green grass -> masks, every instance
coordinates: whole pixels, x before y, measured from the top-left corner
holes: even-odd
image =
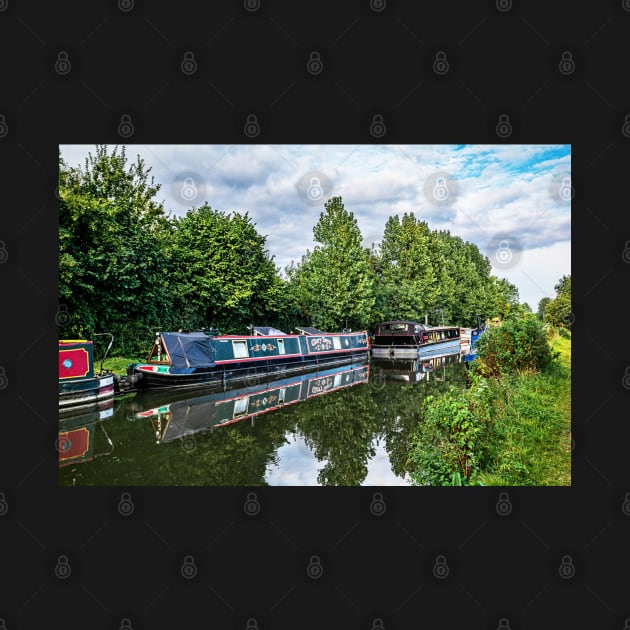
[[[499,378],[477,378],[469,390],[447,394],[430,404],[424,419],[417,428],[410,460],[413,468],[412,478],[427,481],[432,485],[456,485],[455,478],[466,473],[461,464],[463,455],[467,453],[474,459],[474,468],[465,483],[472,485],[501,486],[563,486],[571,484],[571,339],[557,335],[550,339],[551,351],[556,355],[551,365],[542,372],[526,371]],[[472,425],[459,422],[456,413],[458,409],[468,409],[467,418],[472,417]],[[462,441],[462,437],[471,442]]]
[[[571,485],[571,339],[557,337],[551,341],[552,351],[560,353],[553,366],[544,373],[520,374],[510,383],[501,385],[500,411],[494,422],[491,449],[493,453],[489,466],[479,474],[479,481],[485,485],[526,485],[549,486]]]
[[[137,362],[143,362],[147,358],[108,357],[103,363],[103,369],[106,371],[110,371],[119,375],[126,375],[126,368],[130,363]],[[96,364],[96,369],[100,369],[100,360]]]

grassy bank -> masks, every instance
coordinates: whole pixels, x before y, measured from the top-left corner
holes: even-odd
[[[462,391],[454,388],[445,396],[427,402],[415,436],[410,461],[413,470],[412,477],[416,483],[432,485],[482,485],[503,486],[522,485],[545,486],[571,485],[571,338],[555,334],[548,343],[555,358],[543,370],[523,370],[495,377],[474,375],[469,390]]]
[[[106,371],[110,371],[121,376],[126,374],[126,368],[130,363],[137,362],[142,362],[147,358],[137,358],[115,357],[108,357],[103,363],[103,369]],[[97,369],[100,369],[100,361],[96,362]]]

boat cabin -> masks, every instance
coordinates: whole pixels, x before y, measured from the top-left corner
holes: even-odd
[[[429,343],[436,343],[445,342],[451,340],[459,339],[460,335],[460,327],[450,326],[435,327],[412,321],[399,320],[380,323],[376,328],[374,338],[374,346],[417,346]]]

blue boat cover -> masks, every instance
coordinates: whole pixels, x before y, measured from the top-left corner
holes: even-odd
[[[173,332],[162,332],[161,336],[167,351],[171,359],[173,366],[178,368],[189,367],[213,367],[215,364],[215,356],[212,340],[209,336],[202,332],[181,333]]]

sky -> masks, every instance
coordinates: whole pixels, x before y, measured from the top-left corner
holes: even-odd
[[[140,156],[161,188],[156,197],[170,216],[180,216],[205,202],[219,211],[248,213],[260,234],[266,236],[266,247],[280,270],[314,248],[313,229],[329,197],[341,196],[346,209],[354,214],[366,246],[380,243],[388,216],[412,212],[432,230],[444,230],[476,245],[492,264],[492,274],[513,283],[519,290],[519,300],[536,311],[542,297],[555,298],[554,287],[563,276],[571,274],[571,145],[520,145],[504,144],[500,145],[125,145],[128,164]],[[69,167],[83,166],[89,153],[95,154],[95,145],[60,145],[61,156]]]

